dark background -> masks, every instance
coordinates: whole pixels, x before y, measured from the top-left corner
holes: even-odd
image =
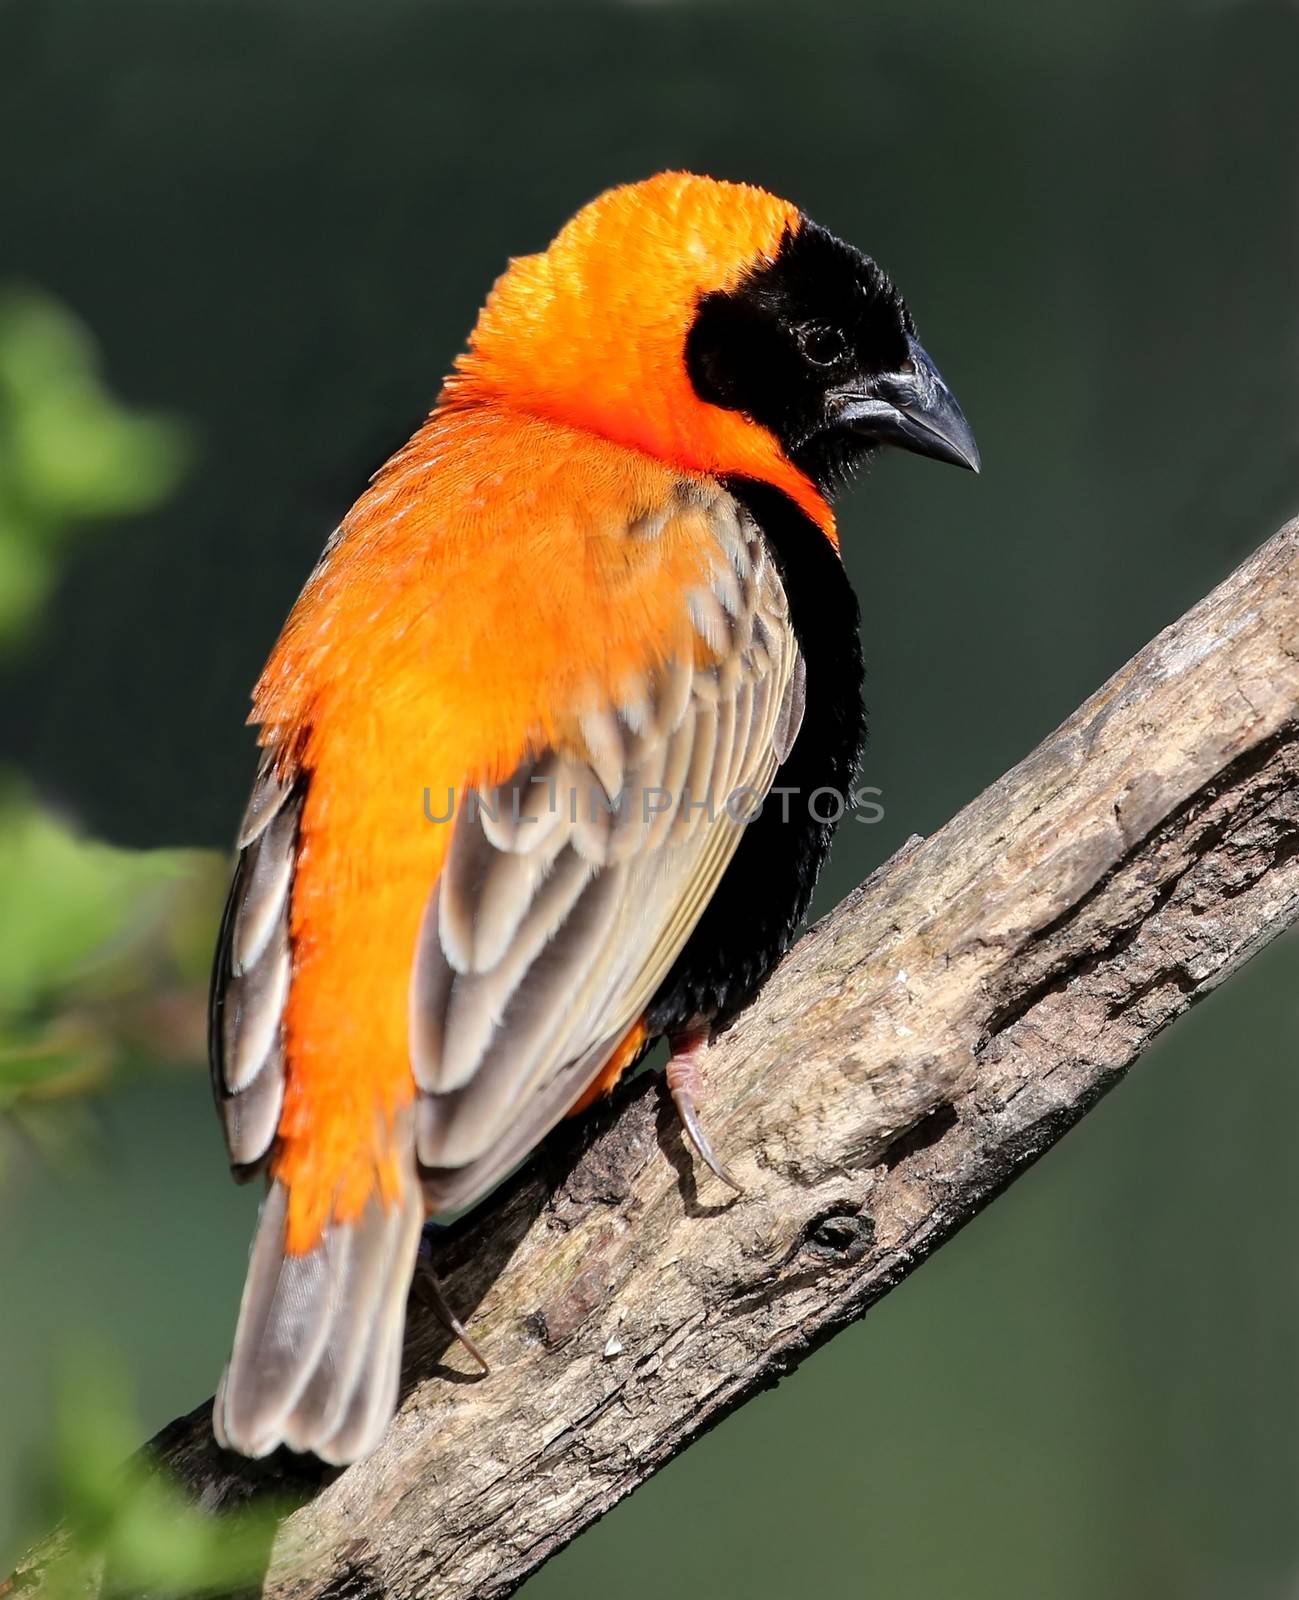
[[[925,341],[976,427],[986,466],[981,480],[911,459],[885,459],[841,508],[845,553],[862,601],[873,734],[862,778],[883,789],[884,822],[844,827],[820,901],[827,906],[911,833],[933,831],[1299,506],[1299,95],[1299,10],[1279,3],[924,4],[524,3],[373,0],[0,0],[0,276],[51,290],[89,325],[120,395],[190,420],[199,462],[167,508],[81,547],[40,636],[0,677],[3,754],[91,834],[132,846],[227,845],[251,772],[246,693],[328,531],[372,470],[427,410],[492,278],[604,186],[677,165],[766,184],[880,259],[905,291]],[[704,1441],[535,1579],[530,1596],[785,1595],[800,1589],[948,1597],[1291,1596],[1299,1585],[1299,1181],[1294,1164],[1299,947],[1283,941],[1179,1028],[1063,1148],[870,1317]],[[91,1170],[27,1182],[0,1236],[0,1508],[0,1544],[23,1536],[23,1487],[48,1408],[51,1364],[67,1335],[91,1325],[126,1353],[150,1428],[211,1392],[234,1320],[253,1197],[229,1188],[201,1071],[132,1080],[102,1100],[103,1154]]]

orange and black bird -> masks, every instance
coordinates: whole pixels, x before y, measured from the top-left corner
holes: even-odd
[[[755,996],[803,919],[834,828],[810,793],[849,788],[865,738],[857,606],[841,561],[829,496],[882,444],[978,469],[974,438],[885,272],[787,203],[757,188],[672,172],[605,193],[577,214],[544,252],[514,260],[496,284],[430,418],[375,476],[338,528],[290,615],[253,694],[263,758],[243,823],[212,984],[211,1039],[214,1086],[234,1170],[268,1180],[214,1427],[221,1443],[255,1457],[282,1445],[342,1464],[374,1449],[395,1407],[407,1297],[425,1217],[475,1204],[564,1117],[606,1091],[660,1037],[671,1045],[668,1083],[696,1152],[724,1177],[697,1120],[702,1047]],[[774,784],[795,798],[759,808]]]

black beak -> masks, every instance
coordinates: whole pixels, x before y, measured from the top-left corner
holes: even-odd
[[[980,453],[962,410],[922,346],[911,337],[908,360],[899,371],[874,377],[864,389],[830,396],[829,404],[834,425],[847,428],[877,441],[980,472]]]

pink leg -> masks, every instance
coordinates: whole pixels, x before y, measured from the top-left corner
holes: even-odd
[[[721,1163],[699,1121],[696,1106],[703,1095],[703,1081],[700,1060],[708,1041],[707,1027],[689,1028],[671,1038],[671,1055],[666,1072],[667,1085],[685,1133],[698,1156],[721,1181],[737,1192],[743,1192],[742,1186]]]

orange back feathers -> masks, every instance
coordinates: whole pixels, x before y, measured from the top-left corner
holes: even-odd
[[[309,1250],[328,1216],[356,1217],[377,1185],[385,1193],[397,1180],[376,1107],[389,1119],[414,1099],[406,1027],[411,963],[422,909],[441,868],[453,828],[435,823],[468,787],[486,787],[507,777],[529,749],[566,744],[594,684],[614,693],[664,660],[701,648],[679,597],[707,577],[706,541],[687,512],[651,542],[591,537],[592,529],[621,529],[671,502],[676,475],[650,459],[540,419],[486,407],[465,413],[437,413],[360,499],[295,607],[257,686],[253,711],[264,740],[310,773],[292,901],[295,970],[284,1018],[289,1071],[274,1172],[289,1185],[289,1246]],[[481,484],[496,477],[490,513],[481,506]]]

